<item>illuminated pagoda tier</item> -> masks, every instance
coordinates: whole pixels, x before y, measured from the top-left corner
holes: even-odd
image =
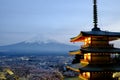
[[[118,72],[120,72],[120,65],[117,59],[113,58],[116,54],[120,54],[120,50],[119,48],[115,48],[113,44],[110,44],[110,41],[118,40],[120,37],[120,32],[111,32],[99,30],[101,29],[97,27],[97,9],[96,0],[92,1],[94,2],[94,28],[90,31],[81,31],[79,35],[73,38],[71,38],[71,42],[84,42],[84,46],[83,44],[80,49],[75,51],[71,51],[70,54],[71,55],[75,55],[75,58],[72,63],[73,63],[72,65],[68,66],[67,67],[67,68],[80,73],[79,76],[81,79],[86,80],[117,80],[117,79],[112,77],[113,73]]]

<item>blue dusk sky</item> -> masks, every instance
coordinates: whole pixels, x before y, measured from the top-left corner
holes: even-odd
[[[81,32],[79,31],[86,31],[91,30],[92,27],[93,29],[93,0],[0,0],[0,46],[2,45],[6,45],[15,43],[23,41],[35,40],[39,40],[52,39],[61,42],[65,43],[69,43],[70,38],[76,36]],[[99,24],[98,25],[102,30],[111,31],[115,31],[120,32],[120,0],[98,0],[98,20]]]

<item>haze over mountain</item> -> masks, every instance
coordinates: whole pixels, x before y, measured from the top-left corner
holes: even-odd
[[[68,55],[69,51],[77,49],[79,49],[79,47],[77,46],[75,46],[63,43],[58,42],[54,40],[50,40],[46,39],[46,41],[44,38],[44,41],[37,40],[33,40],[25,41],[14,44],[4,46],[0,46],[0,53],[3,54],[16,54],[14,55],[19,54],[34,54],[47,55],[52,54],[59,55],[64,55],[62,54],[67,55]]]

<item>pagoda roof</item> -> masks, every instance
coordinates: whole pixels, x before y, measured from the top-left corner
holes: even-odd
[[[75,54],[88,53],[120,53],[120,49],[118,48],[96,48],[92,47],[88,47],[86,48],[82,48],[78,50],[70,51],[70,53],[68,54],[74,55]]]
[[[72,64],[67,66],[68,69],[78,72],[79,70],[79,68],[81,68],[87,65],[89,64],[87,64],[83,63],[85,64],[79,63],[76,64]]]
[[[86,64],[79,63],[75,64],[72,64],[66,67],[69,68],[71,70],[78,72],[78,71],[81,72],[96,72],[109,71],[117,72],[120,71],[120,65],[116,64],[112,65],[114,64]]]
[[[80,72],[79,67],[75,68],[77,67],[73,66],[75,67],[71,66],[66,66],[67,69],[77,72]]]
[[[75,55],[79,54],[80,56],[81,52],[80,49],[78,50],[70,51],[69,54],[71,55]]]
[[[105,65],[101,64],[103,65],[99,64],[88,64],[88,65],[84,67],[80,67],[79,70],[85,72],[96,72],[109,71],[117,72],[120,71],[120,65],[119,65],[115,64],[117,65],[113,64],[115,65],[111,64],[103,64]]]
[[[119,38],[120,38],[120,32],[113,32],[105,31],[97,30],[93,30],[91,31],[81,31],[79,35],[75,37],[71,38],[71,42],[76,42],[83,41],[85,37],[94,36],[105,36],[109,37],[110,42],[111,40],[115,40]]]
[[[90,47],[86,48],[83,48],[79,50],[83,52],[86,53],[120,53],[120,49],[118,48],[99,48]]]

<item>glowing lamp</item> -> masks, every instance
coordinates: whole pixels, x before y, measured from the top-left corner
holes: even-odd
[[[90,72],[86,72],[86,75],[89,79],[90,77]]]

